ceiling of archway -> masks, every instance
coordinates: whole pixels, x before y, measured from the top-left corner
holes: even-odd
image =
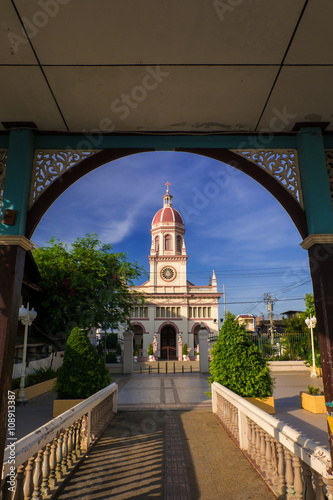
[[[296,122],[332,122],[326,130],[333,130],[333,57],[331,27],[333,12],[333,0],[139,0],[1,0],[0,45],[0,131],[7,122],[34,122],[39,129],[52,131],[169,132],[211,133],[221,131],[259,131],[266,129],[276,132],[289,132]]]

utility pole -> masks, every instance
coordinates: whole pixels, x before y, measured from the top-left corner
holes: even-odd
[[[273,303],[278,299],[273,299],[270,297],[272,296],[267,293],[265,293],[264,296],[264,301],[266,304],[266,308],[269,312],[270,322],[270,327],[271,343],[273,346],[274,342],[274,338],[273,321]]]

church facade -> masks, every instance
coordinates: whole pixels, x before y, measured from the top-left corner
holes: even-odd
[[[166,183],[167,187],[166,193],[163,197],[163,206],[153,217],[151,228],[151,246],[149,258],[150,268],[149,280],[133,289],[145,296],[145,305],[139,305],[133,309],[130,320],[135,342],[140,348],[142,358],[146,358],[148,345],[156,340],[158,347],[157,355],[159,359],[171,359],[176,357],[178,341],[181,335],[183,343],[187,344],[189,357],[193,356],[198,344],[198,337],[197,332],[203,322],[209,334],[218,334],[218,299],[222,296],[217,291],[216,277],[214,270],[207,286],[196,286],[187,280],[187,262],[188,258],[185,245],[185,229],[182,217],[172,204],[172,197],[169,191],[169,183]]]

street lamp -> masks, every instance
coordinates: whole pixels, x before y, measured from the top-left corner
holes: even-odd
[[[313,329],[316,325],[317,321],[316,317],[309,317],[311,318],[307,318],[306,317],[305,322],[308,328],[310,328],[311,333],[311,337],[312,357],[312,370],[311,377],[313,378],[317,378],[317,374],[316,370],[315,359],[314,344]]]
[[[29,302],[26,309],[23,304],[19,310],[19,319],[24,326],[25,324],[24,337],[23,351],[22,358],[22,367],[19,391],[16,402],[19,404],[27,404],[27,399],[25,395],[24,389],[25,383],[25,377],[26,359],[27,349],[28,327],[30,326],[37,316],[37,312],[33,308],[29,311]]]

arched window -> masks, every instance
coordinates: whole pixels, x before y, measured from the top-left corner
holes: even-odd
[[[169,251],[167,250],[172,250],[172,239],[171,235],[167,234],[164,238],[164,250]]]
[[[176,242],[176,251],[180,253],[181,253],[182,243],[182,239],[180,235],[177,235]]]
[[[155,252],[159,252],[159,236],[156,236],[155,239]]]

